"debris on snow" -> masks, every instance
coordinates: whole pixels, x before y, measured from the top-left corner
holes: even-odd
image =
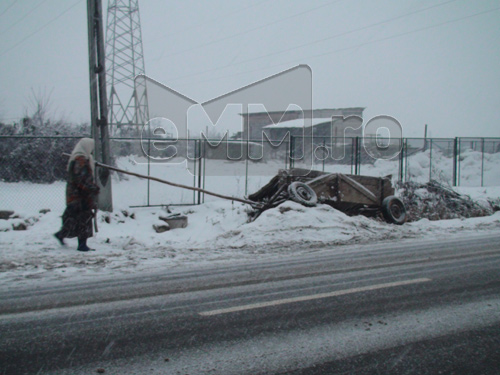
[[[188,220],[187,216],[179,214],[173,214],[166,217],[165,216],[161,216],[158,218],[168,224],[169,229],[186,228],[188,224]]]
[[[22,222],[21,222],[17,224],[13,224],[13,226],[12,226],[14,231],[22,231],[27,230],[28,227],[27,227],[26,223]]]
[[[41,219],[43,215],[47,214],[51,210],[40,210],[39,214],[35,216],[30,216],[23,219],[24,215],[18,214],[13,211],[0,211],[0,232],[6,232],[11,230],[18,231],[24,231],[35,224]]]
[[[434,180],[423,184],[412,182],[398,183],[400,197],[404,203],[407,210],[407,222],[416,221],[421,219],[438,220],[442,220],[460,218],[467,218],[488,216],[494,213],[494,206],[486,200],[474,200],[467,195],[460,194],[452,189]]]
[[[14,213],[14,211],[10,211],[0,210],[0,219],[3,220],[8,220]]]
[[[163,233],[170,230],[171,229],[168,223],[164,223],[160,224],[155,224],[153,225],[153,229],[154,229],[156,233]]]

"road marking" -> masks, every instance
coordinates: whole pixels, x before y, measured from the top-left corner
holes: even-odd
[[[332,297],[340,296],[350,294],[381,289],[427,282],[432,280],[428,278],[419,278],[415,279],[395,282],[379,284],[369,286],[340,290],[328,293],[323,293],[312,295],[282,299],[266,302],[244,305],[222,309],[200,312],[199,315],[204,316],[211,316],[254,309],[275,306],[292,303],[301,302]]]

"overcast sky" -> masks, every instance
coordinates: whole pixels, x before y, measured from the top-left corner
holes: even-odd
[[[496,0],[340,0],[296,1],[274,0],[195,0],[189,1],[139,0],[147,75],[199,102],[205,101],[300,64],[308,64],[313,72],[313,104],[316,108],[365,107],[365,121],[379,114],[391,115],[402,123],[404,136],[422,137],[427,123],[432,137],[478,136],[500,137],[500,1]],[[89,106],[86,7],[86,0],[0,0],[0,119],[6,122],[15,121],[29,111],[31,94],[50,96],[52,113],[74,122],[89,122]]]

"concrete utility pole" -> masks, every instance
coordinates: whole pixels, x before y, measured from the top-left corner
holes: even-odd
[[[92,137],[94,138],[96,146],[96,159],[105,164],[110,164],[110,157],[109,134],[107,115],[108,111],[107,106],[106,81],[105,56],[102,9],[102,5],[101,0],[87,0],[88,32],[89,60],[90,97],[91,105],[91,121]],[[96,178],[98,184],[101,188],[98,203],[98,209],[105,211],[113,211],[112,200],[111,178],[106,170],[99,169]]]

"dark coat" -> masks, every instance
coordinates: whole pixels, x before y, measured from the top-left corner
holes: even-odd
[[[83,156],[77,156],[74,161],[71,162],[68,169],[69,175],[66,190],[66,204],[68,205],[72,204],[81,206],[82,210],[92,209],[96,208],[97,202],[97,196],[99,192],[99,187],[95,184],[93,174],[88,160]]]
[[[94,181],[92,170],[88,159],[83,156],[78,156],[70,164],[68,169],[69,175],[66,190],[66,202],[67,206],[63,214],[63,219],[62,236],[69,238],[77,237],[81,239],[92,237],[93,233],[92,226],[93,211],[97,206],[97,196],[99,192],[99,188]]]

